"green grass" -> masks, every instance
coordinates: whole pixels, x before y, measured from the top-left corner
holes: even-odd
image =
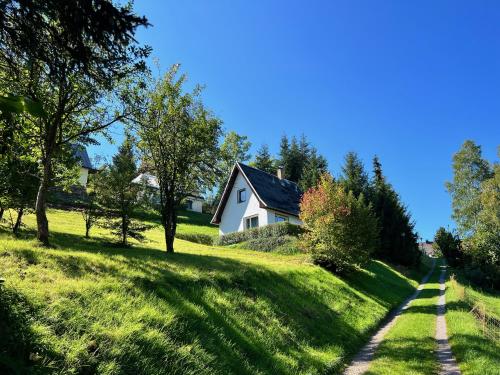
[[[459,365],[460,369],[464,375],[470,374],[489,375],[499,374],[500,365],[500,347],[498,342],[494,342],[486,337],[481,330],[478,322],[470,312],[471,308],[470,302],[476,302],[483,303],[488,311],[498,314],[500,302],[498,295],[479,291],[467,286],[463,285],[459,282],[448,281],[446,293],[447,307],[446,318],[450,345]],[[472,301],[465,302],[464,297],[464,289],[467,297],[472,297]],[[460,278],[457,280],[464,280]]]
[[[370,374],[438,374],[438,365],[435,352],[437,346],[435,340],[436,318],[436,305],[439,294],[439,270],[437,266],[428,282],[419,295],[402,314],[382,342],[376,352],[375,357],[368,372]]]
[[[18,240],[0,229],[0,276],[7,280],[0,293],[0,373],[24,373],[183,374],[306,374],[338,372],[364,344],[388,311],[412,293],[417,282],[383,263],[373,260],[367,268],[342,279],[310,263],[304,254],[286,255],[210,246],[175,240],[176,253],[168,255],[164,252],[162,228],[158,227],[147,232],[148,243],[134,243],[133,248],[120,248],[109,243],[113,239],[103,229],[95,228],[89,241],[82,238],[84,227],[80,213],[50,210],[49,219],[54,249],[41,249],[33,239],[34,217],[28,214],[22,236]],[[186,217],[178,229],[193,233],[216,233],[216,228],[205,226],[202,221],[191,224],[194,216]],[[143,219],[154,222],[154,216]]]

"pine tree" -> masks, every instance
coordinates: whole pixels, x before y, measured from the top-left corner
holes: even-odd
[[[378,219],[379,225],[379,230],[380,246],[376,254],[380,258],[408,266],[416,266],[420,260],[420,252],[418,248],[418,237],[414,229],[414,223],[409,212],[401,201],[399,196],[388,182],[383,174],[381,164],[378,157],[374,157],[373,163],[374,173],[374,177],[371,182],[369,200]]]
[[[250,165],[256,168],[264,171],[271,174],[275,174],[277,166],[276,167],[276,162],[269,152],[269,148],[267,144],[263,144],[257,151],[254,162]]]
[[[321,176],[328,172],[328,165],[326,159],[322,156],[317,154],[317,150],[314,148],[312,148],[308,159],[306,163],[300,180],[299,181],[299,186],[304,192],[311,188],[316,187],[320,180]]]
[[[350,152],[346,154],[345,159],[344,165],[342,168],[342,174],[340,178],[340,182],[344,187],[348,191],[352,191],[355,197],[359,197],[362,193],[367,197],[369,183],[368,176],[364,169],[364,165],[355,152]]]

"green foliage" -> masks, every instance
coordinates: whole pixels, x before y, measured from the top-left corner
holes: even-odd
[[[374,177],[371,182],[369,190],[370,195],[369,199],[379,223],[379,230],[380,246],[376,252],[376,254],[379,258],[388,260],[395,263],[413,267],[419,264],[421,255],[418,245],[418,237],[414,229],[415,225],[408,210],[401,201],[399,196],[388,182],[383,174],[381,164],[376,156],[373,161],[374,173]]]
[[[139,189],[137,184],[132,183],[133,178],[137,175],[136,159],[134,153],[132,138],[128,135],[119,149],[117,154],[113,156],[112,164],[105,167],[96,175],[94,183],[95,191],[98,195],[99,204],[106,209],[105,215],[105,219],[99,222],[100,226],[111,230],[113,234],[119,238],[122,245],[127,246],[129,236],[138,240],[144,239],[142,233],[150,227],[136,222],[132,218],[134,209],[136,208],[138,203],[137,196]]]
[[[434,242],[436,247],[446,259],[449,264],[454,267],[459,266],[462,262],[463,254],[462,249],[461,242],[458,236],[448,231],[444,228],[440,227],[437,231],[434,238]]]
[[[148,25],[147,20],[134,14],[130,5],[116,5],[108,0],[79,1],[37,0],[28,2],[13,0],[0,2],[0,65],[0,93],[16,93],[10,102],[11,107],[24,119],[23,126],[18,130],[28,139],[35,140],[34,144],[41,164],[39,188],[36,207],[38,221],[37,237],[45,245],[49,245],[49,228],[45,210],[48,190],[54,182],[55,168],[61,158],[67,145],[76,142],[85,144],[93,142],[92,134],[103,133],[108,126],[124,119],[127,115],[120,106],[123,91],[117,86],[129,75],[142,71],[145,67],[143,60],[149,53],[150,48],[138,46],[134,37],[137,28]],[[43,103],[43,117],[42,110],[36,103]]]
[[[378,247],[378,232],[377,221],[370,206],[366,204],[362,194],[358,199],[350,192],[346,192],[342,186],[334,182],[332,177],[324,174],[317,188],[312,188],[304,194],[301,204],[301,219],[304,223],[306,231],[302,238],[302,247],[310,252],[315,262],[339,272],[344,272],[367,263],[371,255]]]
[[[253,167],[266,172],[270,174],[275,174],[277,169],[277,162],[270,153],[269,148],[267,144],[264,144],[257,150],[254,161],[249,164]]]
[[[0,95],[0,113],[7,114],[20,114],[27,113],[35,117],[42,117],[47,115],[43,109],[42,104],[27,97],[12,94],[11,92],[6,95]]]
[[[219,237],[217,241],[217,245],[229,245],[254,239],[285,236],[289,235],[294,236],[299,235],[302,231],[302,227],[286,222],[282,222],[278,223],[275,223],[261,227],[254,228],[239,232],[229,233]]]
[[[139,145],[144,157],[153,168],[152,173],[158,178],[159,188],[161,221],[164,228],[167,253],[174,251],[174,236],[177,224],[177,212],[188,195],[212,188],[218,180],[217,168],[220,152],[218,142],[221,132],[221,121],[213,115],[204,105],[201,98],[201,87],[196,86],[192,93],[186,93],[183,88],[186,78],[184,74],[177,78],[179,65],[174,65],[161,79],[149,81],[149,85],[138,85],[134,99],[127,103],[135,114],[134,122],[140,141]]]
[[[469,270],[477,269],[475,272],[478,277],[482,273],[480,283],[489,287],[494,287],[500,289],[500,164],[496,164],[494,168],[494,173],[493,177],[483,182],[481,186],[481,192],[479,197],[481,209],[477,217],[475,230],[470,238],[465,240],[465,253],[470,259]]]
[[[302,191],[306,191],[311,188],[316,186],[319,182],[322,175],[327,172],[327,163],[326,159],[322,156],[317,154],[316,148],[311,148],[300,179],[298,183]]]
[[[206,245],[213,245],[215,237],[206,234],[196,233],[176,233],[175,237],[179,239]]]
[[[0,310],[15,310],[8,320],[0,317],[1,355],[12,366],[1,373],[26,373],[53,372],[63,374],[104,373],[137,374],[161,374],[167,372],[186,374],[318,374],[341,372],[346,363],[364,344],[388,312],[404,300],[414,289],[416,282],[381,262],[372,262],[364,269],[353,272],[346,281],[309,263],[304,255],[287,255],[208,246],[182,241],[177,242],[175,254],[164,255],[162,244],[164,234],[160,227],[148,231],[149,242],[133,248],[105,245],[111,234],[102,228],[95,228],[93,238],[84,240],[80,213],[57,210],[48,210],[55,249],[40,249],[35,241],[17,239],[0,230],[0,275],[5,278],[5,290],[15,290],[16,296],[3,298],[0,290]],[[31,231],[36,226],[33,214],[25,219]],[[195,224],[189,230],[214,229]],[[20,357],[29,368],[17,364]],[[190,225],[188,216],[183,225]],[[29,352],[36,361],[29,361]]]
[[[219,166],[221,173],[224,176],[220,182],[225,182],[227,177],[231,171],[236,162],[241,162],[243,163],[249,160],[251,156],[248,152],[251,146],[251,142],[248,141],[248,136],[240,135],[233,131],[226,134],[220,148],[220,157]]]
[[[348,191],[352,191],[355,197],[359,197],[360,194],[364,194],[365,196],[369,196],[369,180],[363,164],[355,152],[350,152],[346,154],[344,160],[344,164],[342,167],[342,174],[339,181],[344,187]]]
[[[251,250],[269,252],[277,252],[283,254],[294,254],[300,252],[298,245],[296,236],[287,235],[283,236],[276,236],[253,238],[243,243],[237,247]]]
[[[488,162],[482,158],[481,147],[477,145],[472,141],[468,140],[463,144],[461,148],[453,157],[453,181],[445,184],[452,198],[452,205],[453,211],[452,218],[456,221],[458,230],[461,237],[468,237],[475,231],[477,224],[477,220],[481,207],[481,201],[480,197],[481,191],[481,184],[492,175]]]

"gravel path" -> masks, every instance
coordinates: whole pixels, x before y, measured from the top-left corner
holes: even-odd
[[[437,355],[440,366],[440,375],[461,375],[459,368],[453,355],[448,340],[445,313],[446,306],[445,295],[446,267],[443,265],[439,280],[440,286],[440,292],[437,306],[436,339],[438,347],[437,350]]]
[[[387,332],[392,328],[403,311],[407,309],[409,305],[421,292],[434,270],[436,261],[434,258],[431,269],[428,273],[422,280],[416,291],[393,312],[389,315],[386,322],[376,333],[355,357],[349,366],[344,372],[344,375],[359,375],[365,373],[368,369],[372,360],[376,350]]]

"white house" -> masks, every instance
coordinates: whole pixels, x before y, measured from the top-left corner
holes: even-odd
[[[81,145],[76,145],[76,144],[71,147],[73,147],[73,155],[79,164],[80,168],[79,177],[79,183],[82,187],[86,187],[88,180],[89,173],[93,173],[97,171],[93,167],[85,147]]]
[[[260,170],[237,162],[232,171],[212,221],[213,225],[218,223],[220,235],[279,222],[286,221],[298,225],[303,224],[299,218],[299,206],[302,193],[297,184],[283,178],[282,168],[278,170],[278,177]]]
[[[147,187],[151,193],[149,199],[158,203],[159,199],[158,193],[159,187],[158,181],[155,175],[147,173],[142,173],[132,180],[133,183],[141,184]],[[202,213],[204,198],[198,194],[192,193],[184,200],[185,206],[187,210]]]

